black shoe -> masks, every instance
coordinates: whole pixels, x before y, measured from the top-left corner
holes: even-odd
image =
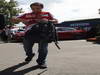
[[[26,62],[30,62],[35,55],[35,54],[34,52],[31,56],[27,56],[25,60]]]
[[[43,65],[38,65],[40,69],[46,69],[47,67],[47,65],[45,64],[41,64]]]

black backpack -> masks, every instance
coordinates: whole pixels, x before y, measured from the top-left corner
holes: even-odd
[[[26,32],[25,37],[26,38],[33,37],[35,43],[37,43],[42,40],[43,41],[47,41],[45,42],[51,43],[53,41],[57,41],[57,38],[55,26],[52,22],[49,22],[45,23],[39,23],[35,25],[29,30]]]
[[[42,39],[42,41],[47,42],[49,43],[54,42],[58,49],[60,49],[60,47],[58,45],[58,39],[55,26],[52,22],[42,23],[44,22],[40,23],[39,23],[35,25],[29,30],[27,31],[25,35],[25,39],[28,39],[33,38],[31,39],[35,42],[33,43],[39,43]]]

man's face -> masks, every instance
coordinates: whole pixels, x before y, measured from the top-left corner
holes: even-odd
[[[42,11],[42,7],[40,6],[32,6],[31,8],[33,12],[37,13]]]

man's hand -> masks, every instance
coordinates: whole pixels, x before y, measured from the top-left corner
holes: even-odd
[[[17,23],[21,22],[21,20],[17,18],[13,18],[9,20],[12,22]]]
[[[23,19],[17,18],[13,18],[12,17],[11,22],[17,23],[21,22],[26,23],[30,21],[30,20]]]
[[[58,20],[54,19],[52,20],[48,20],[54,23],[55,24],[59,23],[58,22]]]
[[[48,21],[48,19],[35,19],[36,22],[41,23],[47,23]]]

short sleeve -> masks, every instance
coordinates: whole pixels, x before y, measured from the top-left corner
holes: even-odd
[[[50,13],[48,13],[50,19],[53,20],[54,18],[52,14]]]
[[[25,19],[26,18],[26,14],[23,14],[17,17],[18,18]]]

